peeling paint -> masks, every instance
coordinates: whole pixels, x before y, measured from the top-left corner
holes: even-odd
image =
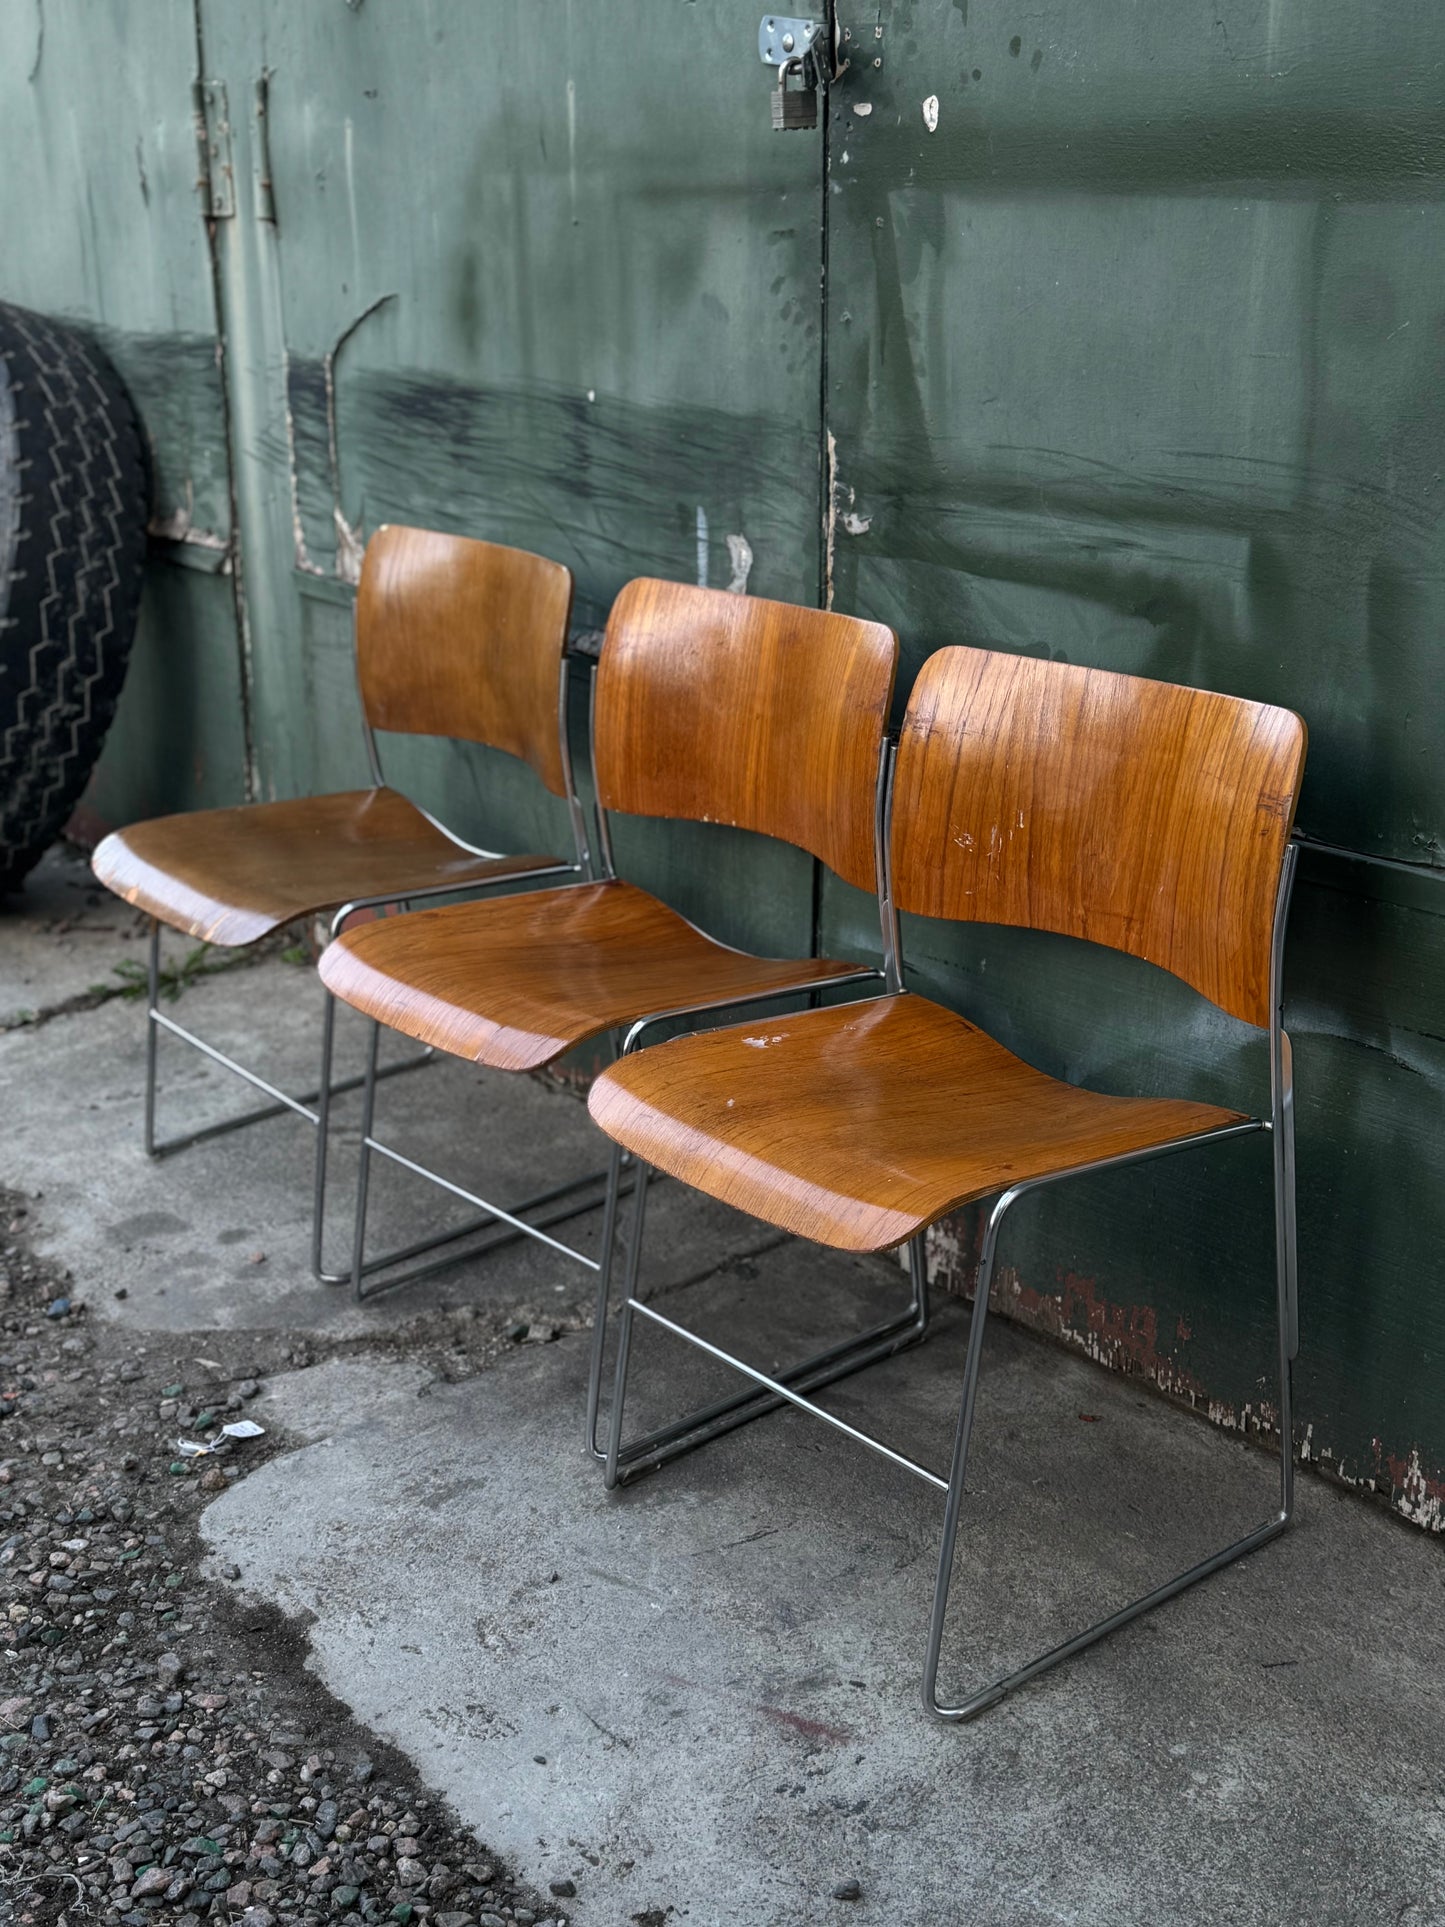
[[[851,535],[860,536],[867,533],[871,527],[871,516],[863,516],[851,510],[840,516],[841,526]]]
[[[338,541],[336,559],[336,576],[353,585],[359,584],[365,544],[363,535],[349,523],[338,504],[333,511]]]
[[[286,372],[286,400],[284,414],[287,447],[289,488],[293,537],[293,565],[300,572],[323,577],[326,572],[310,559],[300,501],[300,477],[297,448],[296,425],[291,386],[291,362],[288,354]]]
[[[229,540],[220,533],[194,527],[194,486],[188,476],[183,484],[184,500],[165,512],[157,511],[147,524],[147,534],[158,540],[188,545],[223,554],[229,549]]]
[[[1266,1437],[1277,1433],[1278,1407],[1266,1398],[1236,1406],[1212,1398],[1194,1373],[1159,1346],[1158,1314],[1151,1305],[1119,1305],[1100,1294],[1095,1280],[1067,1271],[1061,1274],[1057,1291],[1043,1293],[1025,1284],[1015,1267],[999,1266],[995,1271],[989,1306],[1013,1321],[1052,1338],[1113,1371],[1143,1378],[1225,1430]],[[944,1220],[930,1229],[927,1240],[931,1272],[941,1287],[971,1297],[978,1254],[959,1237],[962,1220]]]
[[[1429,1477],[1423,1470],[1418,1448],[1412,1448],[1407,1459],[1384,1453],[1380,1441],[1374,1440],[1377,1459],[1382,1458],[1393,1490],[1390,1502],[1393,1510],[1414,1524],[1434,1532],[1445,1532],[1445,1480]]]
[[[697,587],[706,588],[709,583],[709,520],[705,509],[700,503],[696,509],[696,557]]]
[[[753,549],[743,533],[729,533],[726,538],[732,574],[726,588],[728,593],[743,595],[747,593],[749,576],[754,560]]]
[[[1159,1317],[1152,1306],[1116,1304],[1100,1293],[1095,1280],[1064,1271],[1054,1292],[1041,1292],[1025,1284],[1015,1268],[997,1267],[989,1309],[1086,1357],[1109,1370],[1140,1378],[1221,1429],[1268,1444],[1279,1439],[1279,1410],[1275,1401],[1265,1396],[1238,1404],[1210,1395],[1197,1376],[1170,1353],[1159,1350]],[[1353,1471],[1337,1451],[1318,1440],[1311,1422],[1297,1444],[1297,1460],[1355,1491],[1376,1494],[1400,1518],[1431,1533],[1445,1533],[1445,1469],[1433,1475],[1425,1470],[1418,1445],[1401,1454],[1388,1451],[1380,1439],[1373,1440],[1373,1470]],[[927,1232],[930,1275],[939,1288],[971,1299],[978,1260],[977,1240],[967,1217],[941,1220]],[[1180,1316],[1175,1326],[1180,1343],[1194,1337],[1192,1327]]]
[[[826,462],[824,501],[824,609],[831,610],[834,604],[837,512],[837,441],[832,429],[825,430]]]

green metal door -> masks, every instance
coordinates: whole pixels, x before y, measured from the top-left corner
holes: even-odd
[[[1403,860],[1403,873],[1321,854],[1305,857],[1291,926],[1287,1010],[1298,1070],[1304,1442],[1354,1479],[1380,1481],[1410,1517],[1445,1525],[1442,1272],[1445,1226],[1445,891],[1437,880],[1445,821],[1442,526],[1445,184],[1445,16],[1423,0],[1365,9],[1324,0],[1151,7],[1054,0],[1023,12],[998,0],[886,0],[858,11],[862,52],[834,98],[830,135],[827,432],[836,451],[831,577],[837,605],[896,624],[911,667],[942,642],[972,642],[1205,685],[1298,708],[1312,730],[1302,828],[1350,851]],[[1269,1366],[1268,1158],[1243,1146],[1141,1177],[1097,1179],[1019,1217],[1005,1302],[1111,1363],[1144,1372],[1230,1425],[1258,1418]],[[916,982],[975,1015],[1032,1062],[1098,1087],[1264,1100],[1261,1043],[1152,971],[1100,950],[1007,932],[909,930]],[[824,946],[862,929],[857,902],[830,886],[823,909]],[[965,1274],[972,1228],[956,1227]]]
[[[1313,732],[1303,827],[1337,849],[1305,856],[1291,928],[1288,995],[1299,1082],[1304,1444],[1426,1525],[1444,1526],[1445,940],[1441,538],[1445,15],[1427,1],[1237,0],[1159,7],[1050,0],[1024,14],[993,0],[875,0],[838,9],[849,64],[812,134],[771,131],[756,0],[284,5],[278,0],[55,0],[0,10],[3,295],[96,323],[136,393],[157,453],[154,559],[136,668],[91,801],[102,817],[362,781],[349,639],[352,585],[365,536],[391,518],[535,546],[577,572],[579,627],[599,625],[619,584],[647,572],[839,606],[898,626],[908,680],[932,648],[963,640],[1206,684],[1300,708]],[[1269,1244],[1266,1160],[1247,1144],[1142,1177],[1100,1179],[1018,1216],[1003,1287],[1014,1312],[1238,1425],[1264,1417]],[[1146,966],[1043,936],[917,927],[906,932],[916,985],[971,1013],[1033,1062],[1098,1087],[1263,1101],[1261,1044]],[[736,834],[630,825],[618,842],[625,867],[724,937],[766,950],[874,954],[873,907],[790,851]],[[536,847],[567,833],[519,770],[483,753],[417,743],[393,755],[397,776],[454,824]],[[939,1235],[939,1257],[964,1276],[973,1230],[966,1221]],[[208,166],[197,191],[197,108]]]
[[[599,625],[622,582],[647,572],[808,601],[816,596],[819,518],[820,186],[814,143],[772,139],[750,5],[594,8],[571,0],[537,0],[523,11],[444,0],[423,9],[256,7],[241,0],[201,0],[204,77],[224,89],[235,180],[235,215],[216,224],[226,314],[259,789],[265,795],[362,779],[350,642],[350,591],[366,536],[385,520],[407,520],[527,546],[569,563],[578,579],[580,627]],[[798,853],[742,836],[633,827],[618,837],[623,865],[732,939],[782,951],[810,947],[812,868]],[[398,744],[390,766],[451,822],[538,848],[566,832],[524,773],[479,752]]]

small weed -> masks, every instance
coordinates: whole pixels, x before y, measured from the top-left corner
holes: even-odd
[[[158,993],[161,998],[173,1002],[195,982],[225,965],[206,966],[205,960],[212,947],[203,942],[176,963],[162,965],[158,974]],[[93,985],[94,994],[116,995],[129,1001],[146,996],[148,983],[148,967],[133,959],[127,959],[112,967],[112,974],[122,979],[120,990],[109,984]]]

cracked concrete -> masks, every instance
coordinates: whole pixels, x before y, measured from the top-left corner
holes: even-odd
[[[991,1926],[1215,1921],[1290,1927],[1445,1925],[1445,1571],[1439,1547],[1303,1473],[1297,1530],[958,1731],[929,1724],[917,1699],[938,1521],[937,1495],[795,1413],[778,1413],[611,1497],[580,1447],[590,1273],[530,1244],[358,1308],[306,1272],[310,1132],[288,1118],[149,1166],[138,1150],[144,1025],[135,1004],[112,1001],[0,1037],[4,1181],[38,1192],[37,1236],[96,1314],[144,1331],[303,1330],[348,1343],[348,1354],[272,1382],[261,1415],[293,1445],[218,1499],[203,1516],[216,1572],[307,1621],[314,1670],[532,1881],[574,1880],[577,1923],[974,1920]],[[956,1685],[1018,1660],[1268,1515],[1275,1481],[1270,1461],[1121,1380],[998,1323],[992,1328],[944,1673]],[[766,1366],[872,1317],[903,1291],[896,1269],[797,1246],[667,1184],[649,1202],[649,1279],[671,1314]],[[380,1128],[410,1150],[509,1191],[601,1160],[585,1111],[568,1092],[446,1065],[386,1085]],[[294,1088],[311,1076],[318,998],[305,970],[275,959],[188,988],[177,1012],[223,1045],[246,1048]],[[947,1459],[968,1311],[946,1300],[930,1344],[829,1392],[834,1408],[937,1467]],[[477,1376],[446,1383],[406,1351],[407,1320],[440,1305],[483,1307],[489,1320],[554,1314],[569,1336],[512,1350]],[[715,1367],[647,1330],[633,1375],[639,1423],[713,1392]],[[168,1125],[216,1115],[238,1087],[176,1046],[166,1051]],[[389,1172],[377,1202],[378,1235],[409,1238],[436,1222],[436,1197]],[[60,987],[23,905],[0,925],[0,1004],[23,968]],[[355,1109],[342,1109],[333,1244],[342,1244]]]

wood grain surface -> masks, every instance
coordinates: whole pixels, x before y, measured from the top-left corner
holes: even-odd
[[[323,982],[346,1003],[410,1036],[466,1059],[513,1072],[541,1068],[576,1043],[642,1016],[816,981],[854,967],[825,959],[763,960],[717,944],[655,898],[627,883],[617,881],[534,892],[417,913],[356,928],[329,945],[319,965]]]
[[[598,792],[606,808],[643,815],[727,823],[770,834],[809,851],[859,888],[875,889],[874,806],[877,763],[897,666],[897,639],[888,627],[845,616],[680,584],[639,578],[623,588],[612,608],[598,670],[595,755]]]
[[[1305,724],[1291,711],[1204,691],[1061,663],[952,647],[927,660],[911,694],[897,758],[891,840],[895,900],[901,909],[935,917],[1011,924],[1075,935],[1131,953],[1168,969],[1234,1016],[1262,1026],[1268,1022],[1270,944],[1279,874],[1293,823],[1306,746]]]
[[[1205,1131],[1236,1120],[1237,1114],[1194,1102],[1101,1096],[1058,1081],[1028,1066],[966,1020],[921,997],[907,993],[674,1039],[621,1060],[593,1082],[590,1113],[607,1134],[655,1167],[771,1224],[835,1248],[868,1252],[896,1246],[963,1202],[998,1192],[1014,1182]]]
[[[106,836],[91,860],[97,877],[124,900],[196,939],[232,947],[249,944],[296,917],[331,909],[353,898],[397,894],[428,884],[455,882],[458,887],[558,861],[544,856],[476,857],[460,850],[399,792],[381,788],[154,818]]]
[[[553,794],[566,794],[558,726],[560,671],[572,598],[572,576],[564,566],[528,552],[453,535],[388,525],[371,537],[363,562],[356,612],[358,672],[365,715],[378,729],[472,740],[499,748],[526,760]]]

